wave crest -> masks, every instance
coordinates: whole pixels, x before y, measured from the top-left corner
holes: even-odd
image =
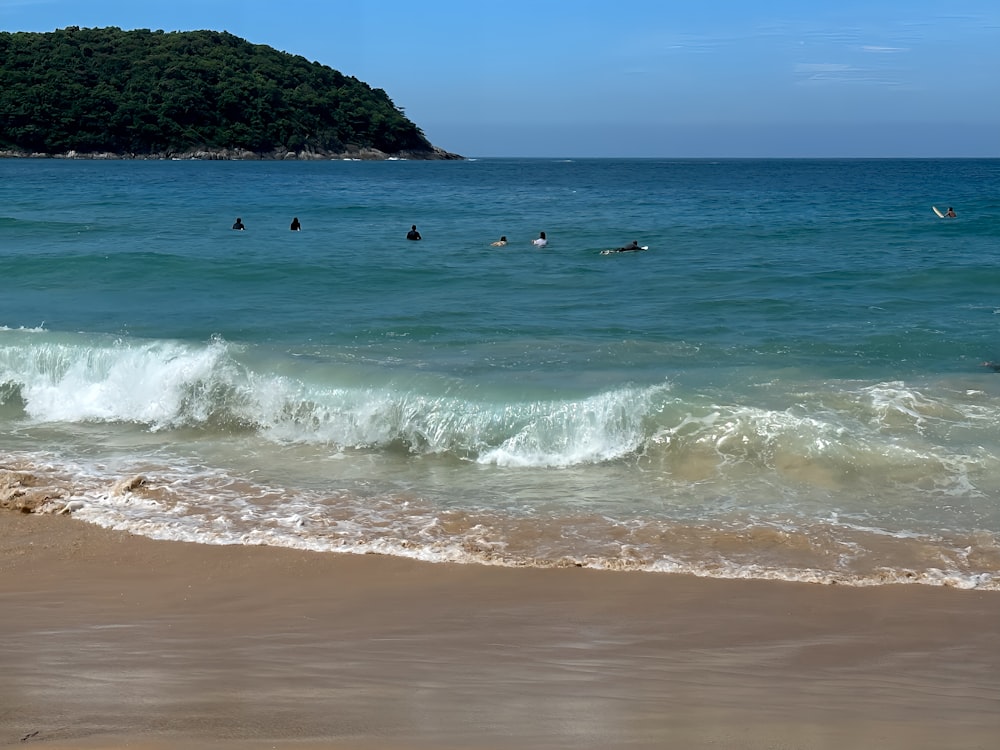
[[[186,428],[238,433],[252,431],[278,443],[330,444],[340,449],[402,449],[410,453],[450,455],[459,459],[502,466],[562,466],[611,460],[641,449],[649,432],[648,419],[659,407],[667,386],[625,387],[578,399],[508,401],[488,394],[455,392],[455,384],[427,379],[388,380],[380,385],[359,385],[357,375],[347,376],[331,365],[288,366],[288,361],[269,361],[259,352],[249,352],[219,339],[200,346],[169,341],[139,342],[126,340],[86,341],[36,337],[0,347],[0,402],[8,415],[18,411],[34,423],[116,423],[144,425],[154,431]]]

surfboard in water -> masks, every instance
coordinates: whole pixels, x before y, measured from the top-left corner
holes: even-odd
[[[932,209],[936,215],[940,218],[945,218],[945,214],[940,211],[936,206],[932,206]]]

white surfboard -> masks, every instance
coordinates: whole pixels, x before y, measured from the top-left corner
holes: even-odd
[[[936,215],[940,218],[945,218],[945,214],[940,211],[936,206],[932,206],[932,209]]]

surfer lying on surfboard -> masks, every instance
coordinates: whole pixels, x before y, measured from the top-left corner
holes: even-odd
[[[632,241],[632,243],[615,249],[601,251],[601,254],[605,255],[615,253],[634,252],[648,250],[648,246],[639,246],[638,241]]]

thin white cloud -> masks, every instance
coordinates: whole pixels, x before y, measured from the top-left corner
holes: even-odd
[[[874,85],[883,86],[899,86],[901,82],[889,77],[885,73],[868,68],[842,63],[799,63],[794,66],[794,72],[801,78],[803,83],[823,84],[827,83],[834,84]]]
[[[808,74],[819,73],[845,73],[858,70],[849,65],[837,63],[800,63],[795,66],[795,72]]]
[[[885,54],[909,52],[910,48],[898,47],[894,47],[871,45],[864,45],[860,48],[866,52]]]
[[[684,50],[694,52],[706,52],[713,51],[727,44],[732,41],[730,38],[720,37],[689,35],[671,35],[672,38],[667,41],[663,44],[663,48],[674,50]]]

